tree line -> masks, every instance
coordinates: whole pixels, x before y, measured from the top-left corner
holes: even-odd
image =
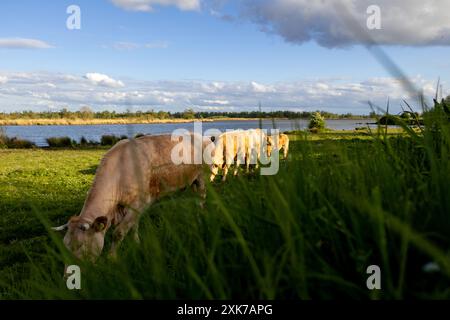
[[[250,111],[228,112],[217,112],[195,111],[192,109],[187,109],[181,112],[156,111],[152,110],[148,111],[124,112],[109,111],[107,110],[95,112],[86,106],[77,111],[70,111],[65,108],[58,111],[44,111],[40,112],[32,111],[27,111],[4,113],[0,113],[0,120],[33,119],[125,119],[145,119],[149,120],[158,119],[203,119],[226,118],[264,118],[309,119],[314,113],[319,112],[324,119],[336,119],[365,118],[373,117],[375,115],[354,115],[350,113],[342,114],[338,114],[325,111],[303,111],[299,112],[289,111]]]

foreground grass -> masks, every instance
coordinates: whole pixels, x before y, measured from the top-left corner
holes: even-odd
[[[261,176],[254,174],[231,179],[226,184],[216,183],[208,187],[207,207],[204,211],[198,207],[195,195],[190,191],[177,193],[156,204],[143,215],[140,231],[142,244],[137,247],[131,239],[126,239],[117,262],[102,257],[96,265],[82,264],[82,291],[68,291],[62,278],[62,263],[70,261],[61,245],[61,236],[46,230],[45,220],[54,225],[64,223],[69,215],[78,214],[94,174],[95,167],[105,150],[0,151],[0,298],[240,298],[327,299],[334,298],[379,299],[420,298],[450,298],[449,264],[450,198],[448,153],[437,160],[405,137],[361,139],[357,136],[334,139],[329,133],[318,140],[302,135],[291,136],[292,143],[290,157],[281,163],[280,172],[275,176]],[[382,272],[382,290],[371,291],[366,288],[366,267],[379,264]],[[436,263],[441,270],[434,272],[425,272],[422,267],[429,262]]]
[[[33,212],[40,212],[50,219],[55,220],[60,220],[79,211],[86,193],[92,181],[95,171],[95,167],[106,150],[71,150],[45,151],[41,149],[31,150],[0,150],[0,281],[11,278],[18,283],[30,275],[30,265],[29,258],[36,258],[45,251],[45,246],[48,242],[48,236],[46,230],[38,218]],[[0,299],[10,297],[11,293],[4,289],[0,291]]]

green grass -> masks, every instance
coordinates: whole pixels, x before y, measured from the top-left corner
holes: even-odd
[[[28,277],[30,264],[27,257],[29,253],[33,259],[45,251],[45,246],[48,242],[47,232],[34,212],[38,212],[55,222],[62,222],[68,215],[73,214],[80,210],[84,197],[92,181],[95,171],[93,170],[98,163],[105,150],[71,150],[45,151],[41,149],[23,150],[7,150],[0,150],[0,281],[5,281],[12,275],[19,283],[22,278]],[[7,298],[12,293],[2,289],[0,293],[0,298]]]
[[[289,159],[281,162],[279,174],[273,176],[245,175],[209,185],[206,209],[201,210],[192,191],[178,192],[155,204],[142,217],[140,229],[141,245],[137,246],[129,236],[123,244],[117,261],[112,261],[103,255],[96,265],[82,263],[82,291],[68,291],[62,276],[64,262],[70,261],[61,245],[62,236],[48,230],[45,224],[60,225],[71,215],[78,214],[94,175],[95,168],[106,149],[44,151],[40,150],[0,150],[0,298],[137,298],[174,299],[178,298],[209,299],[217,298],[312,299],[350,298],[355,299],[450,298],[450,238],[450,173],[447,131],[437,147],[428,135],[409,138],[395,135],[372,137],[358,133],[347,134],[326,132],[322,136],[298,134],[292,137]],[[373,264],[379,265],[382,273],[382,290],[369,291],[366,287],[366,268]],[[421,268],[428,262],[437,262],[441,271],[427,274]]]

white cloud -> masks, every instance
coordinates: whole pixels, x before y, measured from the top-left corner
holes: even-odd
[[[114,42],[113,48],[117,50],[134,50],[140,48],[140,45],[136,43],[128,42],[116,42],[115,44]]]
[[[320,90],[324,90],[324,91],[329,89],[329,87],[326,83],[322,83],[320,82],[316,84],[316,88]]]
[[[143,48],[150,49],[165,49],[169,47],[169,43],[166,41],[154,41],[156,42],[151,42],[143,44],[136,43],[132,42],[115,42],[112,47],[117,50],[124,50],[129,51]]]
[[[8,82],[8,78],[5,76],[0,76],[0,84],[4,84]]]
[[[250,84],[251,90],[256,93],[263,93],[274,92],[274,90],[272,87],[265,85],[252,81]]]
[[[156,49],[165,49],[169,47],[169,42],[165,41],[155,41],[157,42],[146,43],[144,46],[145,48]]]
[[[314,110],[321,109],[336,112],[368,113],[371,111],[368,105],[369,100],[377,105],[385,107],[388,96],[391,100],[391,112],[398,112],[404,98],[419,110],[416,98],[408,95],[398,79],[390,78],[371,78],[364,81],[356,81],[349,79],[313,79],[291,82],[262,83],[254,81],[245,82],[225,81],[139,81],[128,78],[126,88],[122,82],[98,73],[92,73],[82,76],[53,73],[0,72],[0,79],[7,79],[0,87],[0,111],[33,110],[45,110],[51,107],[77,109],[86,105],[92,106],[94,110],[112,109],[121,111],[131,108],[135,110],[146,109],[181,111],[190,106],[200,110],[216,110],[220,111],[243,110],[255,110],[260,100],[264,110],[286,109],[295,110]],[[428,80],[418,75],[410,80],[417,86],[423,89],[426,97],[433,97],[436,85],[434,80]]]
[[[203,102],[209,105],[224,106],[228,105],[231,103],[227,100],[211,100],[205,99],[207,100],[203,100]]]
[[[52,89],[56,88],[56,85],[52,83],[51,83],[47,82],[49,83],[44,83],[41,85],[48,88],[52,88]]]
[[[331,0],[327,1],[319,0],[242,0],[241,5],[241,17],[249,19],[259,25],[264,32],[279,35],[289,42],[301,44],[312,40],[325,47],[340,47],[358,44],[367,44],[368,40],[361,31],[366,32],[377,44],[418,46],[439,45],[450,46],[450,20],[447,15],[450,10],[450,1],[432,0],[377,0]],[[368,30],[366,24],[368,16],[366,12],[368,7],[375,4],[381,8],[381,30]],[[349,13],[356,21],[360,28],[356,29],[350,24],[345,12]],[[341,9],[347,7],[346,11]]]
[[[96,85],[115,88],[122,87],[124,87],[124,83],[122,81],[113,79],[110,77],[106,75],[98,73],[87,73],[85,76],[86,80],[87,79],[92,83]]]
[[[17,38],[0,38],[0,50],[1,48],[8,49],[45,49],[52,48],[52,46],[45,42],[40,40],[35,39]]]
[[[181,10],[187,11],[199,10],[201,5],[200,0],[110,0],[112,3],[121,8],[132,11],[140,11],[147,12],[152,11],[155,5],[164,6],[175,6]]]

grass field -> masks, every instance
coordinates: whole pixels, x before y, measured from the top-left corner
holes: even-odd
[[[63,279],[63,265],[70,260],[62,246],[62,235],[48,231],[48,226],[64,224],[68,217],[79,213],[99,161],[107,149],[39,150],[0,150],[0,299],[23,298],[165,298],[170,299],[181,298],[206,299],[219,298],[316,299],[353,298],[357,299],[450,298],[450,168],[448,158],[448,140],[442,140],[436,150],[426,137],[372,136],[359,133],[328,133],[320,135],[292,134],[289,159],[281,162],[279,173],[275,176],[245,175],[209,185],[206,209],[200,209],[195,194],[189,190],[172,195],[157,203],[143,215],[140,229],[141,243],[138,247],[129,236],[123,244],[118,260],[113,261],[104,256],[94,265],[82,263],[82,291],[69,291]],[[381,267],[382,290],[372,290],[366,288],[366,267],[374,264]],[[430,262],[440,269],[433,272],[422,268]]]

